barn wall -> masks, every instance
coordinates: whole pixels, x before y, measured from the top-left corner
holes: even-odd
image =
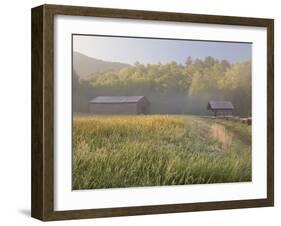
[[[218,116],[221,115],[233,115],[233,110],[217,110],[213,110],[213,113],[216,111],[216,115]]]
[[[136,114],[137,112],[137,104],[135,103],[126,103],[121,104],[90,104],[90,112],[96,114]]]
[[[140,114],[148,114],[150,113],[149,108],[149,103],[144,99],[142,99],[142,101],[141,99],[137,105],[137,113]]]

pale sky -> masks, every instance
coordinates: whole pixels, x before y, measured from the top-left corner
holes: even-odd
[[[210,41],[178,40],[157,39],[141,38],[130,38],[118,37],[98,36],[73,35],[73,50],[94,58],[100,59],[106,61],[122,62],[123,63],[133,64],[137,61],[144,64],[155,64],[159,62],[166,63],[173,61],[180,63],[184,63],[189,55],[194,59],[198,58],[203,59],[208,56],[221,60],[221,59],[225,59],[232,63],[240,62],[247,60],[251,60],[251,43],[218,42]]]

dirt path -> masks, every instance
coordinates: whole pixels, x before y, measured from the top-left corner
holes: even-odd
[[[237,133],[239,131],[231,130],[221,123],[216,121],[212,122],[211,120],[197,117],[189,117],[187,121],[185,122],[189,124],[205,137],[209,137],[216,140],[223,145],[223,149],[226,150],[230,150],[231,145],[232,145],[235,140],[239,140],[242,143],[248,146],[250,142],[245,142],[245,139],[241,139],[241,134]]]
[[[230,131],[234,134],[236,138],[240,140],[240,141],[246,145],[251,145],[251,136],[250,136],[245,133],[241,133],[241,131],[240,131],[236,128],[232,126],[228,125],[227,126],[227,122],[216,122],[219,124],[223,126],[229,131]],[[250,126],[249,128],[251,128]]]

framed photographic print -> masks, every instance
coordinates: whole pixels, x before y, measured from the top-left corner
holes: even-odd
[[[43,5],[32,9],[32,216],[45,221],[54,220],[106,217],[241,208],[273,206],[274,202],[274,29],[274,20],[268,19],[206,15],[51,5]]]

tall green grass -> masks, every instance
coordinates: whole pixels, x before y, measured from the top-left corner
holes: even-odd
[[[211,120],[188,116],[172,116],[155,115],[151,116],[75,116],[73,126],[73,189],[90,189],[124,187],[175,185],[207,183],[217,183],[251,181],[251,144],[240,139],[236,132],[224,128],[231,138],[218,139],[212,131],[212,125],[218,123]],[[242,132],[247,129],[246,124]],[[227,145],[224,144],[227,139]]]

